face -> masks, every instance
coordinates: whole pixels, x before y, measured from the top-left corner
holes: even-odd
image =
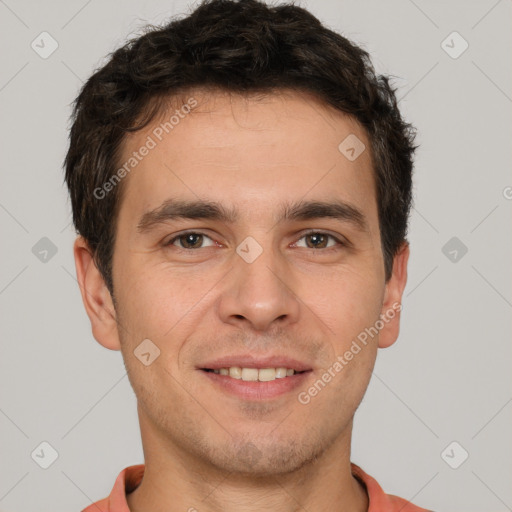
[[[259,98],[222,94],[192,95],[198,104],[167,133],[158,131],[161,120],[124,140],[123,163],[151,139],[156,143],[124,180],[113,260],[116,329],[92,324],[96,339],[109,348],[120,348],[138,401],[141,421],[165,446],[176,447],[211,465],[231,471],[278,473],[301,468],[339,440],[349,443],[352,419],[368,385],[378,346],[390,345],[396,337],[399,314],[395,306],[405,285],[406,254],[399,257],[392,279],[386,284],[374,182],[369,148],[350,160],[337,146],[349,136],[370,148],[368,137],[356,121],[301,93],[282,93]],[[393,318],[363,344],[361,334],[393,308]],[[296,372],[286,377],[285,367]]]

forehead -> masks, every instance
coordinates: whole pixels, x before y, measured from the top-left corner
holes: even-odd
[[[153,208],[166,201],[169,196],[196,199],[200,198],[239,206],[242,211],[269,211],[274,205],[299,199],[343,199],[360,205],[370,217],[376,215],[375,190],[368,136],[357,121],[318,100],[311,94],[292,91],[246,96],[223,92],[191,91],[173,99],[172,104],[144,129],[128,135],[123,142],[120,166],[135,157],[138,163],[128,174],[123,184],[122,212],[124,203],[128,203],[131,211]],[[152,149],[142,151],[145,146]]]

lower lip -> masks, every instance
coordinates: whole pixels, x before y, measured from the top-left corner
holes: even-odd
[[[245,400],[258,400],[271,399],[285,394],[291,392],[304,385],[305,380],[309,378],[311,370],[307,371],[271,381],[246,381],[239,379],[235,379],[231,377],[201,370],[200,371],[216,385],[225,391]]]

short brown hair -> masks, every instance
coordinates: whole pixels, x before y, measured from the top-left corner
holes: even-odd
[[[354,117],[366,130],[371,143],[386,280],[391,276],[394,256],[405,239],[412,198],[412,179],[414,130],[400,115],[394,89],[390,86],[388,77],[376,74],[367,52],[321,24],[319,20],[303,8],[290,4],[269,6],[257,0],[205,0],[188,17],[172,20],[163,27],[151,27],[141,36],[131,40],[112,54],[109,61],[88,79],[74,103],[69,149],[65,161],[65,177],[70,193],[75,229],[86,239],[94,254],[95,261],[109,289],[113,293],[112,262],[116,220],[120,202],[121,186],[117,187],[99,200],[93,192],[112,178],[118,166],[120,149],[125,134],[146,127],[160,111],[163,103],[159,99],[172,97],[196,87],[215,88],[243,94],[289,89],[310,92],[327,104]]]

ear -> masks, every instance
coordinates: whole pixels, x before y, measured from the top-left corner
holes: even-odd
[[[407,279],[407,267],[410,251],[408,241],[403,243],[394,258],[393,263],[392,275],[386,284],[383,304],[381,312],[381,318],[385,326],[380,330],[379,337],[379,348],[386,348],[392,345],[398,337],[399,332],[402,295],[406,285]]]
[[[74,244],[74,256],[77,276],[82,298],[86,311],[91,323],[92,331],[94,338],[103,346],[111,350],[120,350],[121,347],[119,339],[116,318],[116,314],[111,295],[100,272],[97,267],[93,257],[92,251],[84,238],[80,236],[76,240]]]

